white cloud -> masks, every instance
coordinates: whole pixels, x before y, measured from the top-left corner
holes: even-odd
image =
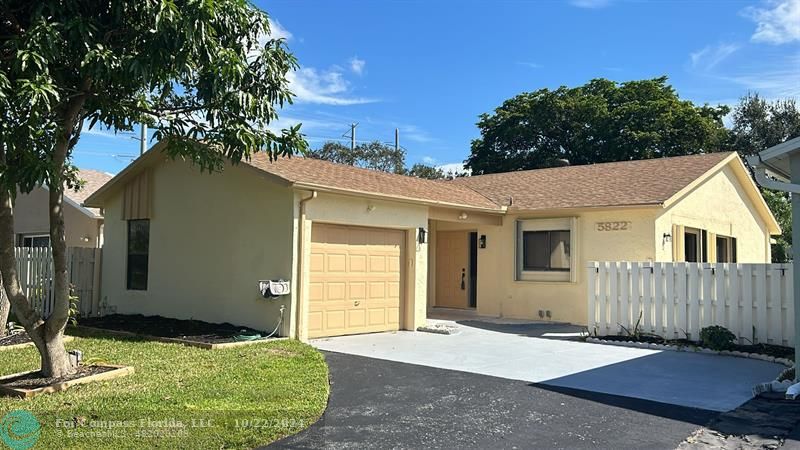
[[[716,75],[716,78],[737,84],[748,90],[756,91],[766,98],[784,98],[791,97],[800,98],[800,82],[798,82],[798,74],[800,74],[800,53],[790,56],[782,56],[777,58],[762,60],[749,66],[739,66],[737,71],[721,75]]]
[[[375,99],[351,97],[347,95],[350,91],[349,84],[338,67],[328,70],[319,70],[309,67],[303,67],[294,72],[290,72],[287,76],[290,83],[290,89],[296,96],[298,102],[312,103],[330,105],[351,105],[377,102]]]
[[[362,75],[366,65],[366,61],[358,58],[359,57],[353,57],[349,60],[350,68],[354,73],[358,75]]]
[[[471,170],[468,170],[463,167],[465,165],[461,162],[456,163],[452,163],[442,164],[435,167],[439,168],[446,174],[451,172],[455,174],[460,174],[462,173],[471,174]]]
[[[750,37],[755,42],[760,42],[772,44],[783,44],[796,41],[800,41],[800,0],[768,0],[766,4],[768,8],[747,7],[742,13],[756,22],[757,26],[755,33]]]
[[[423,156],[421,160],[424,164],[431,165],[432,165],[436,164],[437,160],[434,158],[430,156]]]
[[[537,69],[544,67],[540,64],[534,62],[530,62],[520,61],[516,64],[531,68],[536,69]]]
[[[406,125],[395,125],[400,131],[400,136],[401,142],[404,140],[409,140],[418,143],[430,143],[436,141],[436,138],[431,136],[424,130],[417,126],[405,124]]]
[[[698,69],[706,71],[713,69],[716,66],[734,53],[740,49],[739,45],[733,44],[724,43],[716,45],[709,45],[698,51],[691,53],[690,55],[692,67]]]
[[[606,7],[611,4],[611,0],[570,0],[570,4],[576,7],[590,9],[597,9]]]
[[[270,30],[270,38],[275,39],[284,39],[288,41],[292,39],[293,35],[277,21],[272,19],[268,19]]]

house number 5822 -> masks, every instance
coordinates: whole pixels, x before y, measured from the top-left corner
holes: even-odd
[[[596,227],[597,231],[626,231],[630,229],[631,221],[614,221],[612,222],[597,222]]]

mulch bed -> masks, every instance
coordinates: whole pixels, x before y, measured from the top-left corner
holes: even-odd
[[[27,343],[32,342],[26,332],[18,332],[4,337],[0,337],[0,346],[7,346],[23,344]]]
[[[36,389],[93,375],[104,373],[116,369],[116,367],[102,366],[91,366],[79,366],[75,373],[62,377],[46,377],[42,376],[41,372],[37,372],[27,373],[15,378],[4,380],[2,384],[7,387],[18,389]]]
[[[268,335],[268,333],[247,327],[237,326],[227,323],[217,324],[196,320],[184,320],[153,316],[115,314],[94,318],[86,318],[79,321],[79,326],[81,326],[134,333],[141,335],[178,339],[197,342],[213,344],[237,342],[241,340],[240,336]]]
[[[735,344],[727,350],[761,354],[779,358],[785,358],[794,360],[794,348],[770,344],[749,344],[745,345]],[[685,339],[679,339],[669,340],[656,335],[641,335],[637,337],[633,336],[610,335],[598,337],[601,339],[611,341],[621,341],[625,342],[629,341],[673,345],[702,347],[702,343]]]

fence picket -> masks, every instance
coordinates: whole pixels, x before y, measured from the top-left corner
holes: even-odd
[[[617,264],[612,262],[609,267],[608,273],[609,281],[609,323],[610,333],[616,334],[619,321],[619,318],[617,313],[618,305],[617,268]]]
[[[700,311],[699,306],[700,286],[698,276],[698,272],[702,269],[696,264],[688,264],[689,277],[687,297],[689,308],[687,324],[687,331],[692,339],[697,339],[699,331],[699,321]]]
[[[712,285],[713,277],[711,276],[712,272],[712,266],[705,262],[700,269],[700,276],[702,279],[702,304],[700,325],[697,331],[711,324],[712,322]]]
[[[677,319],[675,313],[675,266],[672,262],[665,264],[665,292],[666,314],[665,319],[666,337],[671,338],[677,337],[677,327],[676,329]]]
[[[756,319],[755,324],[756,328],[755,332],[759,343],[768,343],[767,294],[767,285],[765,265],[761,264],[756,264],[754,272],[756,277],[755,282],[755,297]]]
[[[781,269],[772,265],[767,272],[769,280],[769,294],[767,300],[767,311],[768,323],[767,330],[769,343],[778,345],[782,345],[782,320],[780,315],[781,309],[780,294],[781,296]]]
[[[710,323],[722,324],[727,323],[725,311],[726,311],[726,269],[725,264],[721,263],[716,263],[713,267],[715,292],[714,296],[715,304],[713,319],[710,315]]]
[[[609,262],[601,262],[599,269],[603,276],[599,276],[598,302],[599,316],[599,332],[605,335],[608,334],[609,329],[609,325],[607,311],[607,295],[606,291],[608,266]]]
[[[590,262],[587,268],[588,289],[588,297],[589,301],[588,308],[588,316],[587,326],[592,330],[596,329],[599,319],[597,311],[597,291],[596,289],[597,277],[599,270],[599,264],[596,262]]]
[[[640,263],[636,262],[630,262],[630,271],[631,293],[629,297],[630,303],[630,316],[629,326],[633,326],[639,319],[640,307],[640,294],[641,278]]]
[[[653,277],[652,275],[653,269],[652,265],[642,267],[642,327],[648,332],[653,332],[652,321],[652,315],[653,311],[652,302],[652,292],[653,288],[652,283]]]
[[[742,343],[742,323],[740,320],[740,308],[741,288],[740,280],[741,266],[737,264],[728,264],[729,272],[729,308],[728,310],[730,329],[737,337],[739,343]]]
[[[664,317],[664,308],[663,289],[664,279],[662,271],[663,269],[662,263],[657,262],[653,264],[654,284],[654,302],[653,306],[654,312],[654,316],[653,331],[657,334],[661,335],[664,331],[663,327]]]
[[[590,264],[588,295],[589,305],[589,324],[603,334],[618,333],[620,324],[630,330],[634,327],[641,313],[643,331],[653,332],[668,338],[685,337],[698,340],[700,329],[710,325],[721,325],[732,331],[741,343],[753,342],[791,345],[795,339],[792,264],[677,263],[598,262]]]

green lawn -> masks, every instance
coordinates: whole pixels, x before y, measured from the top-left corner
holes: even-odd
[[[318,419],[326,406],[329,391],[327,367],[321,354],[309,346],[295,341],[283,341],[212,351],[178,345],[129,339],[84,336],[68,343],[66,347],[82,349],[84,357],[110,363],[135,366],[135,373],[125,377],[73,387],[60,393],[42,395],[29,400],[0,397],[0,417],[13,410],[22,409],[32,412],[41,424],[41,437],[35,448],[252,448],[300,431]],[[33,348],[0,353],[0,375],[38,368],[38,355]]]

